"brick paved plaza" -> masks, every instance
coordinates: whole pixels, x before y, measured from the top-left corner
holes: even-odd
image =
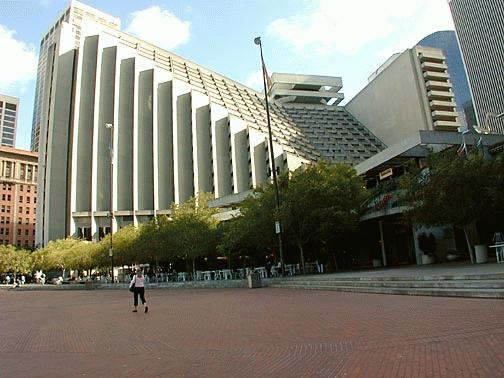
[[[144,377],[211,376],[333,377],[504,377],[504,302],[499,300],[398,296],[263,288],[259,289],[210,289],[148,290],[146,294],[150,307],[149,314],[131,312],[131,294],[125,290],[69,291],[0,291],[0,377],[99,377],[140,376]]]

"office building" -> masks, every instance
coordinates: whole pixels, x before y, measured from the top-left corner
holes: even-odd
[[[504,2],[500,0],[449,0],[449,4],[453,18],[458,39],[468,77],[479,127],[493,133],[504,133],[504,7]]]
[[[389,147],[417,134],[419,130],[457,131],[460,126],[454,98],[453,87],[444,55],[440,49],[421,46],[417,46],[412,49],[408,49],[391,61],[387,60],[385,69],[378,69],[375,77],[344,107],[361,122],[375,135]]]
[[[53,46],[49,48],[52,76],[47,78],[43,99],[44,105],[41,119],[39,159],[40,175],[38,198],[41,206],[37,216],[37,242],[45,245],[48,241],[74,235],[97,241],[108,230],[112,214],[112,231],[129,224],[138,225],[160,214],[169,214],[172,203],[181,203],[200,192],[214,193],[214,206],[225,206],[241,199],[255,187],[271,180],[266,110],[263,94],[192,62],[111,27],[106,27],[87,17],[81,24],[79,44],[75,44],[75,30],[63,19]],[[340,99],[341,78],[281,74],[273,77],[276,98],[270,108],[273,140],[274,167],[279,171],[292,170],[304,164],[323,159],[355,165],[383,149],[384,144],[337,103]],[[108,149],[113,145],[113,155]]]
[[[1,146],[7,146],[14,147],[15,145],[16,134],[19,109],[19,99],[14,97],[9,96],[0,94],[0,126]]]
[[[0,149],[0,244],[10,244],[25,247],[35,247],[35,224],[37,204],[37,153],[2,146]]]
[[[92,19],[96,24],[104,27],[120,29],[120,20],[97,10],[78,1],[73,0],[65,10],[60,14],[56,20],[44,35],[40,41],[38,66],[31,135],[31,151],[39,151],[40,129],[44,107],[50,107],[50,104],[44,103],[46,87],[51,81],[52,56],[59,50],[59,41],[62,28],[72,29],[71,33],[64,32],[66,38],[70,38],[72,40],[65,43],[73,44],[76,49],[80,45],[81,33],[81,26],[84,19]]]
[[[457,105],[456,109],[458,113],[461,125],[461,129],[465,130],[472,127],[472,125],[477,125],[469,85],[455,31],[447,30],[433,33],[427,36],[417,43],[417,46],[427,46],[441,49],[446,59],[447,70],[450,76],[453,86],[454,100]]]

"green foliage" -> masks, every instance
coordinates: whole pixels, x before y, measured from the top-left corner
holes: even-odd
[[[33,263],[29,251],[23,249],[17,248],[11,245],[6,245],[0,244],[0,272],[9,272],[16,273],[25,274],[33,270]]]
[[[322,240],[326,241],[343,238],[345,234],[355,229],[358,224],[358,209],[364,198],[363,184],[353,168],[340,164],[329,164],[323,162],[305,167],[293,172],[282,198],[281,211],[281,217],[284,229],[287,235],[298,246],[302,264],[304,260],[303,251],[304,246],[316,235]]]
[[[472,152],[466,157],[459,157],[452,148],[436,154],[432,153],[427,158],[429,168],[422,170],[417,168],[412,170],[410,174],[406,175],[400,185],[406,190],[402,199],[411,209],[406,215],[415,223],[434,224],[444,224],[449,223],[463,227],[483,217],[494,216],[504,211],[504,161],[502,154],[493,160],[485,160],[481,154]]]
[[[209,194],[201,194],[196,197],[191,199],[180,205],[173,204],[172,209],[172,220],[169,226],[169,236],[171,243],[171,250],[174,256],[180,259],[184,259],[191,261],[194,269],[196,259],[214,250],[217,224],[217,220],[213,216],[217,210],[208,207]]]

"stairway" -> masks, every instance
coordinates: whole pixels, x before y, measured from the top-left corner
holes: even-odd
[[[412,295],[458,297],[487,298],[504,298],[504,273],[452,275],[433,275],[403,276],[399,275],[389,276],[370,276],[354,274],[346,275],[336,274],[327,274],[270,279],[267,283],[268,287],[281,288],[318,290],[327,290],[366,293]]]

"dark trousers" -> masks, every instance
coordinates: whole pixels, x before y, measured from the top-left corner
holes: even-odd
[[[138,306],[138,297],[140,294],[140,298],[142,302],[142,304],[145,304],[146,302],[144,295],[145,291],[144,287],[135,287],[133,294],[134,296],[134,306]]]

